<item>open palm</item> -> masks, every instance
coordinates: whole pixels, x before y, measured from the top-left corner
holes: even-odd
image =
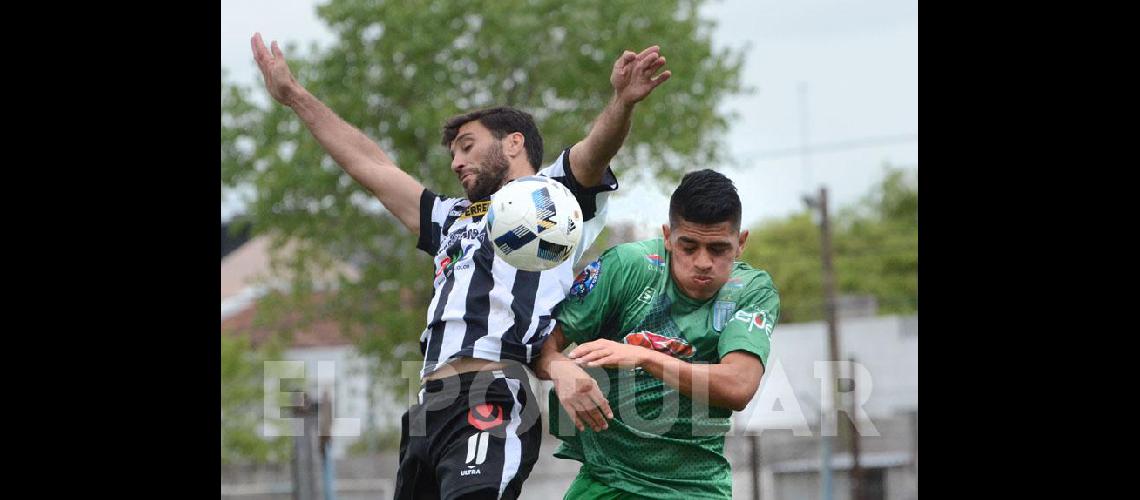
[[[259,33],[255,33],[251,40],[252,49],[255,60],[262,74],[268,92],[278,102],[285,105],[289,105],[298,85],[288,66],[284,56],[276,41],[272,41],[271,50],[267,49]]]
[[[619,98],[628,103],[635,103],[641,101],[657,87],[669,79],[672,72],[667,70],[655,76],[656,71],[665,65],[666,59],[660,55],[660,47],[655,45],[645,49],[640,53],[636,54],[631,51],[625,51],[621,57],[615,62],[611,77],[611,83]]]

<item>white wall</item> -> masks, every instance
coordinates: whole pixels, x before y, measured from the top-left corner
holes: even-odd
[[[816,363],[827,360],[826,324],[822,322],[778,325],[772,336],[772,350],[760,388],[747,408],[736,415],[736,424],[741,430],[771,428],[792,429],[798,424],[814,425],[820,421],[820,401],[823,373],[816,374]],[[869,379],[856,387],[861,399],[867,398],[862,407],[873,422],[875,418],[915,409],[918,403],[918,349],[917,316],[882,316],[878,317],[845,319],[838,326],[839,350],[843,359],[853,356],[857,364],[866,368]]]
[[[370,383],[366,360],[361,357],[351,345],[313,348],[296,348],[287,350],[283,356],[286,361],[305,361],[306,390],[315,397],[319,397],[318,383],[333,391],[335,411],[333,417],[339,419],[359,419],[358,428],[362,432],[367,428],[366,421],[370,416],[374,425],[380,428],[394,426],[398,429],[401,414],[406,410],[406,405],[397,401],[384,391],[378,391],[370,409],[367,391]],[[343,458],[348,446],[357,439],[358,435],[348,436],[334,436],[332,440],[334,458]],[[331,373],[318,373],[319,362],[330,362],[333,368]],[[345,430],[353,426],[346,422],[333,429]]]

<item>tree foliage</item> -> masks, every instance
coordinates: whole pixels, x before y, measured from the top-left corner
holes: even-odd
[[[875,296],[880,314],[904,314],[917,312],[918,306],[918,195],[916,179],[909,177],[906,170],[888,167],[882,180],[859,202],[832,215],[833,260],[839,294]],[[806,210],[785,218],[765,222],[752,229],[742,259],[770,272],[781,296],[781,323],[823,320],[824,316],[819,227],[815,210]]]

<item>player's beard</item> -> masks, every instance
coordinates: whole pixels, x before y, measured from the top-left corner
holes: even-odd
[[[501,143],[495,141],[481,163],[481,167],[475,177],[475,181],[471,188],[466,190],[468,200],[477,201],[488,198],[503,185],[510,168],[509,161],[503,153]]]

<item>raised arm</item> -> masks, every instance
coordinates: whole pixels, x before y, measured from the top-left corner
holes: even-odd
[[[293,109],[316,139],[335,161],[354,179],[374,194],[388,210],[414,234],[418,234],[420,221],[420,197],[424,188],[420,183],[398,167],[379,146],[355,127],[347,123],[296,81],[276,41],[272,42],[271,51],[266,48],[259,32],[250,39],[254,57],[262,75],[269,94],[278,102]]]
[[[636,104],[647,97],[655,88],[670,78],[671,70],[654,75],[667,62],[660,54],[660,48],[654,45],[637,54],[627,50],[615,63],[610,78],[614,91],[613,96],[593,125],[587,137],[575,144],[570,150],[570,163],[575,177],[583,187],[592,187],[600,184],[606,167],[625,141],[630,129],[633,111]]]

